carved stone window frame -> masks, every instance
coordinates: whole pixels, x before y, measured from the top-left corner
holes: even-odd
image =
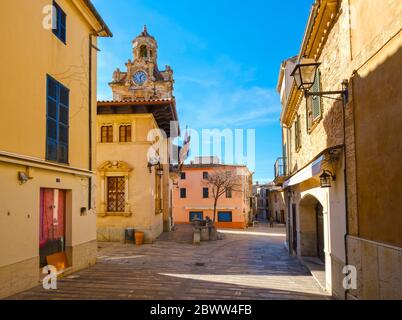
[[[119,216],[130,217],[132,214],[131,206],[129,200],[129,183],[130,175],[133,170],[131,166],[126,163],[122,161],[105,161],[98,169],[100,179],[99,183],[100,189],[100,205],[98,213],[98,217],[115,216]],[[107,201],[108,197],[107,182],[108,177],[125,177],[125,208],[124,212],[108,212],[107,210],[108,206]]]

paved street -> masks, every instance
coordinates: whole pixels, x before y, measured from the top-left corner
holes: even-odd
[[[246,231],[223,231],[226,239],[215,242],[205,242],[196,247],[190,243],[191,230],[185,226],[179,226],[177,231],[162,235],[158,241],[151,245],[138,246],[113,243],[100,243],[98,264],[90,268],[58,281],[58,290],[47,291],[39,287],[12,297],[14,299],[325,299],[329,298],[319,287],[311,276],[295,257],[289,257],[283,246],[285,235],[283,227],[269,228],[264,224]]]

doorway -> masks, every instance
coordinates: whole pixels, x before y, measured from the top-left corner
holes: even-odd
[[[296,204],[292,204],[292,230],[293,228],[292,237],[292,246],[294,253],[297,253],[297,221],[296,216],[297,218],[296,208]]]
[[[281,210],[280,213],[280,223],[283,224],[285,223],[285,214],[284,210]]]
[[[306,194],[300,202],[299,210],[300,216],[300,243],[301,255],[305,257],[313,257],[318,258],[321,262],[325,262],[324,241],[324,222],[323,207],[316,197]]]
[[[40,215],[39,238],[39,245],[40,267],[43,267],[47,265],[47,256],[57,253],[64,252],[66,244],[65,243],[66,235],[65,237],[66,225],[66,191],[64,190],[41,188],[40,191]]]

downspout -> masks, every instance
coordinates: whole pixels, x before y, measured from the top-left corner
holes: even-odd
[[[98,36],[104,29],[93,33],[89,34],[89,65],[88,70],[89,68],[88,85],[88,117],[89,139],[89,164],[88,166],[91,173],[93,169],[92,161],[93,162],[92,152],[93,152],[92,120],[92,64],[93,60],[92,55],[92,48],[100,52],[100,49],[93,45],[93,36]],[[88,210],[92,210],[92,177],[88,177]]]
[[[348,209],[348,191],[347,193],[348,188],[347,171],[347,167],[346,162],[347,164],[346,147],[346,108],[348,101],[348,96],[344,96],[342,100],[343,106],[343,132],[344,138],[343,136],[344,151],[343,149],[344,157],[344,175],[345,209],[345,223],[346,231],[344,236],[345,256],[345,264],[347,267],[348,263],[348,252],[347,239],[349,232]],[[349,290],[345,288],[345,300],[347,300],[347,294]]]
[[[345,98],[344,96],[342,100],[343,104],[343,125],[344,135],[343,139],[344,147],[344,176],[345,198],[345,225],[346,231],[344,236],[345,256],[345,265],[347,266],[349,265],[348,250],[347,240],[349,233],[349,214],[348,191],[347,167],[346,144],[346,108],[349,103],[349,89]],[[350,40],[349,44],[350,46],[349,54],[352,61],[352,50],[351,35],[351,31],[350,0],[347,1],[349,20],[349,33],[348,35]],[[345,293],[344,300],[347,300],[349,289],[345,289]],[[349,88],[353,84],[353,80],[348,82]],[[348,89],[346,86],[346,81],[343,82],[344,89]],[[353,89],[352,92],[353,95]]]

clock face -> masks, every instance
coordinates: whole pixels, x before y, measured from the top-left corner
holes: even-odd
[[[146,73],[143,71],[139,71],[135,73],[133,77],[133,81],[138,85],[143,85],[147,79]]]

